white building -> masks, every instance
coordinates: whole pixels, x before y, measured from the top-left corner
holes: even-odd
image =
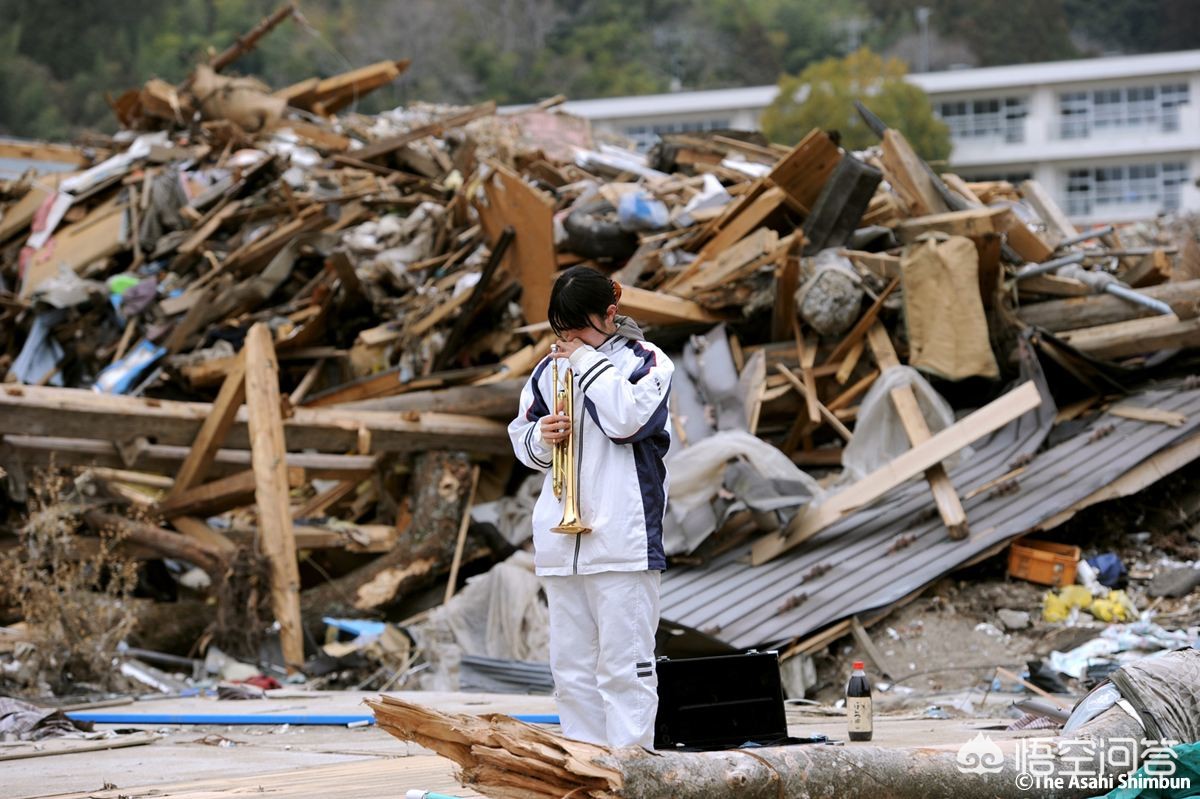
[[[1194,183],[1200,174],[1200,50],[973,69],[909,75],[909,79],[928,93],[938,114],[948,123],[953,139],[951,169],[969,179],[1038,179],[1077,223],[1144,219],[1164,210],[1200,210],[1200,192]],[[760,114],[777,94],[773,86],[566,102],[564,110],[590,119],[597,128],[622,133],[646,145],[661,133],[725,128],[758,129]]]

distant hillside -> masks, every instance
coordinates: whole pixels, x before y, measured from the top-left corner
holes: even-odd
[[[233,68],[279,87],[314,74],[325,75],[386,58],[411,57],[414,66],[396,85],[370,96],[362,110],[371,111],[413,100],[522,102],[561,93],[575,98],[772,83],[783,73],[796,74],[815,59],[844,54],[860,44],[913,59],[929,41],[932,63],[998,64],[1062,59],[1106,52],[1144,52],[1191,48],[1200,42],[1200,3],[1188,0],[920,0],[406,0],[300,0],[305,23],[287,22]],[[61,140],[86,128],[113,129],[104,93],[116,94],[155,76],[177,82],[208,49],[221,50],[277,6],[274,0],[121,0],[81,3],[62,0],[0,0],[0,134]],[[913,10],[920,5],[930,8],[930,36],[921,38]]]

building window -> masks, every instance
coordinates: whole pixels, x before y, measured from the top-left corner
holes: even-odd
[[[934,110],[947,125],[953,139],[1002,138],[1009,143],[1018,143],[1024,141],[1024,121],[1027,114],[1027,104],[1022,98],[1011,97],[1000,99],[989,99],[969,101],[954,101],[938,103]]]
[[[975,173],[961,176],[969,183],[990,183],[1007,182],[1015,187],[1024,181],[1031,180],[1033,176],[1031,171],[1015,171],[1013,172]]]
[[[1187,164],[1180,162],[1097,167],[1093,169],[1073,169],[1068,171],[1066,185],[1067,213],[1076,217],[1107,212],[1120,213],[1133,205],[1156,210],[1174,210],[1179,209],[1183,185],[1188,181]]]
[[[1128,128],[1156,128],[1164,132],[1179,131],[1179,107],[1189,102],[1189,90],[1187,84],[1167,84],[1160,86],[1146,86],[1098,89],[1090,92],[1080,91],[1064,92],[1059,95],[1060,135],[1064,140],[1088,137],[1092,132]]]
[[[1189,102],[1189,88],[1187,84],[1172,84],[1162,86],[1159,93],[1162,110],[1162,124],[1164,132],[1175,132],[1179,130],[1180,124],[1180,115],[1179,108]]]
[[[1077,169],[1068,171],[1067,188],[1067,214],[1074,216],[1080,216],[1090,214],[1093,188],[1092,175],[1091,170],[1083,169]]]
[[[1164,210],[1175,211],[1180,209],[1183,187],[1189,180],[1188,169],[1186,164],[1182,162],[1175,162],[1162,164],[1163,206]]]
[[[1060,95],[1060,114],[1062,118],[1062,138],[1067,139],[1082,138],[1088,136],[1090,131],[1089,126],[1090,105],[1087,93],[1083,92],[1068,92]]]

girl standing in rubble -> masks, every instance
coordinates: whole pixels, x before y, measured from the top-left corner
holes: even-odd
[[[533,515],[535,566],[548,594],[550,625],[550,659],[563,735],[574,739],[613,746],[640,745],[652,749],[657,700],[654,640],[659,618],[660,572],[666,567],[662,538],[668,483],[664,459],[670,443],[668,397],[674,365],[660,349],[646,341],[635,322],[617,314],[621,286],[588,267],[576,266],[563,272],[552,287],[547,318],[559,340],[550,356],[540,362],[522,390],[519,414],[508,427],[517,458],[528,467],[547,473]],[[563,505],[550,488],[553,447],[575,432],[580,518],[590,533],[564,534],[551,531],[563,518]],[[550,407],[555,398],[551,362],[557,357],[561,373],[569,366],[575,377],[574,420]]]

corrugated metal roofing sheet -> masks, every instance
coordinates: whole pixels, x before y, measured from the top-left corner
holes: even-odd
[[[738,648],[773,646],[814,632],[835,621],[892,604],[988,550],[1026,532],[1123,475],[1145,459],[1195,434],[1200,424],[1200,390],[1167,389],[1150,391],[1127,398],[1126,403],[1177,411],[1188,417],[1182,428],[1103,415],[1082,432],[1035,456],[1017,479],[1018,488],[1010,493],[986,491],[963,502],[971,528],[970,536],[961,542],[949,539],[924,481],[913,481],[875,505],[849,515],[793,551],[758,567],[749,566],[749,545],[732,551],[704,567],[670,569],[662,576],[662,620],[692,628]],[[1049,400],[975,447],[975,455],[949,474],[961,496],[1008,473],[1044,442],[1055,410]]]

